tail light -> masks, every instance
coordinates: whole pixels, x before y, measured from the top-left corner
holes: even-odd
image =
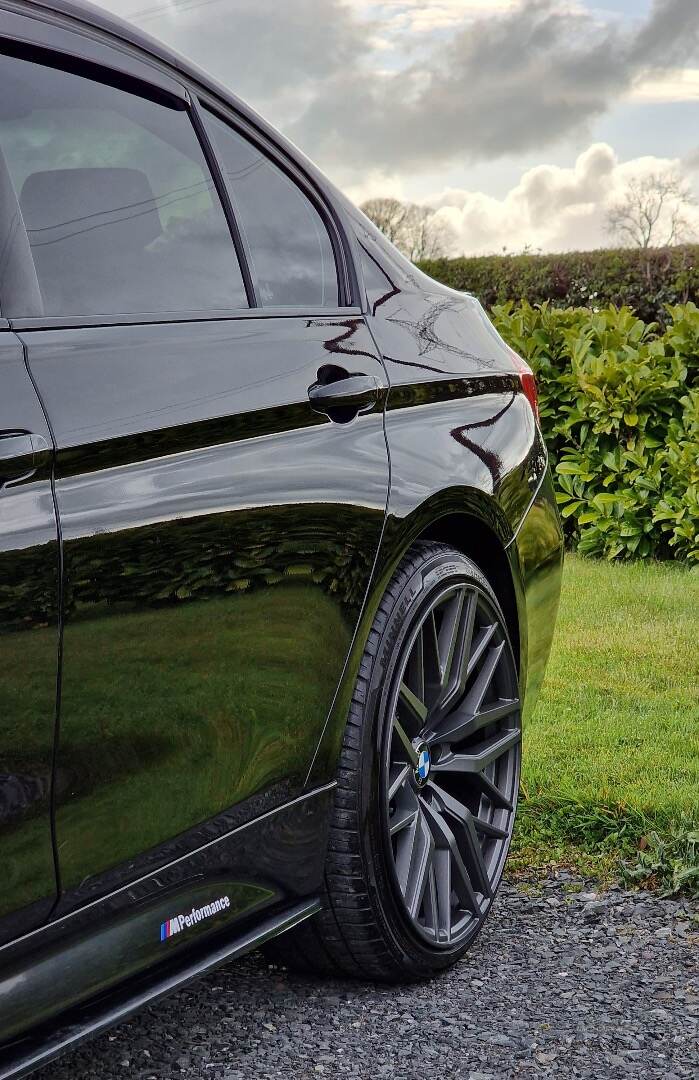
[[[539,421],[538,398],[538,394],[535,376],[529,366],[514,350],[510,349],[510,353],[519,375],[520,382],[522,390],[530,405],[537,421]]]

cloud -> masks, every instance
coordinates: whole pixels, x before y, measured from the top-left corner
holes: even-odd
[[[650,17],[643,23],[632,41],[629,56],[630,66],[642,69],[664,68],[685,60],[687,56],[696,52],[699,35],[699,8],[695,0],[655,0]]]
[[[261,111],[344,186],[360,187],[369,174],[382,175],[394,185],[447,167],[542,151],[573,136],[589,140],[589,125],[620,99],[663,100],[679,92],[693,100],[696,80],[678,70],[699,59],[699,3],[695,0],[656,0],[647,17],[622,20],[574,0],[288,0],[149,0],[104,0],[104,5],[127,17],[136,12],[138,23],[189,56]]]
[[[676,160],[646,156],[620,163],[612,147],[604,143],[595,143],[579,155],[573,167],[566,168],[550,165],[541,165],[527,171],[503,199],[496,199],[482,192],[452,189],[426,200],[450,226],[456,237],[454,253],[478,254],[502,251],[518,251],[528,246],[546,251],[559,251],[599,247],[611,243],[605,228],[606,209],[623,193],[630,177],[677,171],[681,164]]]
[[[673,68],[637,82],[625,96],[630,102],[645,104],[658,104],[695,101],[699,100],[699,68],[688,68]]]
[[[405,31],[415,34],[428,33],[435,30],[442,30],[463,25],[466,20],[478,15],[491,15],[506,12],[519,5],[522,0],[377,0],[354,0],[354,8],[370,18],[390,22],[392,31]]]
[[[646,21],[628,31],[616,20],[605,22],[589,10],[548,0],[528,0],[520,5],[476,20],[444,41],[439,41],[429,57],[375,79],[360,69],[339,70],[291,128],[291,136],[325,164],[333,163],[348,173],[348,154],[356,171],[369,165],[395,171],[424,171],[459,160],[485,160],[544,148],[580,129],[603,112],[638,80],[699,52],[699,4],[694,0],[657,0]]]
[[[301,114],[339,70],[355,70],[358,56],[369,51],[373,54],[371,30],[343,0],[291,0],[283,4],[273,0],[150,0],[102,0],[102,6],[153,34],[192,60],[251,104],[278,126],[286,125]]]

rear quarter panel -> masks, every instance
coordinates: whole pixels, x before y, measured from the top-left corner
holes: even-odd
[[[363,649],[378,603],[399,560],[414,541],[429,532],[443,518],[462,517],[464,524],[462,550],[470,551],[469,521],[483,523],[507,561],[518,624],[520,674],[525,714],[531,713],[551,645],[560,581],[562,534],[549,480],[547,451],[531,408],[522,391],[515,359],[475,298],[447,288],[427,277],[400,255],[358,210],[346,205],[356,242],[355,257],[360,267],[369,325],[391,381],[386,407],[386,434],[390,458],[390,490],[384,534],[371,591],[337,699],[309,777],[319,782],[336,763],[350,699]]]

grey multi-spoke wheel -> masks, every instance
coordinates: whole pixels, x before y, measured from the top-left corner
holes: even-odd
[[[488,580],[470,559],[443,544],[419,543],[405,558],[386,590],[367,641],[344,736],[327,859],[324,912],[275,944],[275,954],[297,967],[393,980],[427,976],[453,963],[466,950],[483,923],[501,878],[514,823],[519,774],[521,730],[517,668],[502,611]]]
[[[395,882],[414,930],[436,947],[450,946],[468,937],[479,925],[499,881],[512,830],[519,772],[520,732],[517,676],[502,617],[486,584],[470,574],[463,579],[453,578],[427,598],[405,643],[389,701],[382,773],[382,813],[388,837]]]

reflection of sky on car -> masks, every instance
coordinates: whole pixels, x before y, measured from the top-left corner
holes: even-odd
[[[321,306],[337,306],[337,282],[334,257],[327,231],[317,211],[284,172],[226,124],[212,116],[207,116],[207,125],[225,170],[232,194],[239,224],[247,239],[259,285],[261,301],[268,306],[312,303]]]
[[[30,237],[37,259],[46,312],[105,314],[104,293],[110,296],[110,312],[228,309],[248,306],[241,275],[225,218],[193,129],[184,113],[66,73],[36,66],[31,83],[24,77],[22,62],[6,56],[5,64],[18,66],[14,76],[15,95],[0,111],[0,138],[17,192],[22,193],[28,180],[41,181],[38,221],[33,207],[25,207]],[[332,245],[319,213],[286,175],[227,125],[212,117],[208,120],[225,162],[242,229],[247,241],[263,305],[337,305],[337,279]],[[75,213],[79,192],[66,204],[58,184],[50,197],[57,170],[100,170],[98,192],[88,176],[84,213]],[[141,177],[143,192],[130,198],[120,183],[126,169]]]

